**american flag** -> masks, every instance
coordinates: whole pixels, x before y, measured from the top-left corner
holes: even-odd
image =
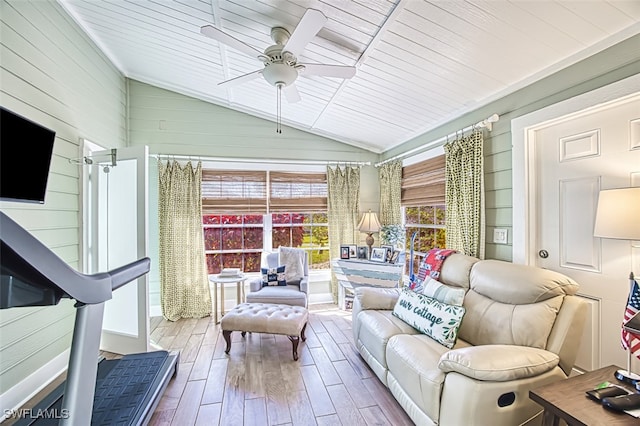
[[[633,280],[633,283],[624,315],[623,326],[637,313],[640,311],[640,288],[637,281]],[[639,358],[640,358],[640,335],[635,334],[622,328],[621,340],[622,346],[625,350],[629,350],[631,354]]]

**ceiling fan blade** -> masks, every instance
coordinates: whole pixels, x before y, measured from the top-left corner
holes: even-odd
[[[210,25],[202,26],[200,32],[204,35],[228,46],[246,54],[256,58],[264,54],[263,53],[245,43],[222,31],[215,27]]]
[[[352,66],[329,65],[327,64],[299,64],[304,66],[304,70],[300,70],[303,75],[314,75],[326,77],[331,77],[347,79],[352,78],[356,72],[356,68]]]
[[[321,11],[313,9],[308,9],[305,13],[282,50],[287,51],[298,57],[308,43],[320,30],[323,27],[327,20],[326,16]]]
[[[218,86],[231,87],[238,85],[251,80],[257,77],[261,74],[263,70],[261,69],[230,79],[218,83]]]
[[[301,97],[299,92],[296,86],[293,83],[288,86],[287,86],[282,89],[286,99],[287,99],[288,103],[295,103],[300,101]]]

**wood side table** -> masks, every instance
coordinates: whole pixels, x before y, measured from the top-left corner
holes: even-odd
[[[543,425],[549,425],[558,426],[560,418],[570,426],[579,425],[604,425],[608,426],[629,425],[640,425],[640,420],[625,413],[612,411],[605,408],[598,402],[593,400],[586,396],[586,391],[593,389],[605,381],[622,386],[631,391],[636,391],[633,386],[618,381],[614,376],[615,371],[621,367],[611,365],[606,367],[530,390],[529,397],[544,408]]]

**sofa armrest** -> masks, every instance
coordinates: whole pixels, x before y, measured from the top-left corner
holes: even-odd
[[[358,300],[361,310],[393,310],[401,291],[397,288],[387,288],[365,287],[356,287],[354,297]]]
[[[308,294],[308,276],[304,276],[300,281],[299,285],[300,291],[304,292],[304,293]]]
[[[249,290],[250,292],[254,292],[259,291],[262,287],[262,280],[261,278],[257,278],[257,279],[250,280],[249,285]]]
[[[480,345],[450,350],[441,356],[438,366],[443,372],[456,372],[476,380],[502,382],[537,376],[551,370],[559,364],[559,357],[554,353],[542,349],[522,346],[508,345]]]

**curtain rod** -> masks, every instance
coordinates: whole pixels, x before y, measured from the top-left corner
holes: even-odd
[[[279,164],[302,165],[347,165],[360,166],[371,165],[371,162],[353,161],[333,161],[311,160],[297,160],[275,159],[260,159],[240,158],[218,157],[187,156],[183,155],[154,154],[150,156],[158,159],[162,158],[184,160],[194,160],[218,162],[252,163],[257,164]]]
[[[491,132],[493,123],[499,121],[499,114],[494,114],[489,117],[473,125],[468,126],[462,129],[415,148],[382,161],[374,164],[376,168],[391,161],[409,156],[419,151],[423,151],[429,148],[434,148],[443,145],[449,138],[456,137],[458,133],[463,133],[479,127],[482,128],[486,128]]]

